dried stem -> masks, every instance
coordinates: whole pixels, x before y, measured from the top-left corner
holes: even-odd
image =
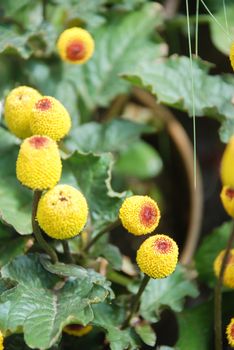
[[[56,253],[52,247],[46,242],[42,235],[40,228],[36,219],[37,210],[38,206],[38,203],[41,197],[42,193],[42,191],[36,190],[35,189],[33,198],[32,217],[32,222],[33,232],[37,241],[43,250],[50,256],[53,263],[54,263],[58,262],[58,258]]]
[[[222,335],[222,285],[225,271],[228,261],[229,254],[234,240],[234,227],[233,225],[232,231],[229,238],[225,252],[222,262],[218,279],[215,287],[214,304],[215,309],[214,311],[214,315],[215,341],[215,350],[222,350],[223,348]]]

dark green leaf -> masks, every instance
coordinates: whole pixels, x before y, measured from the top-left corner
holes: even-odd
[[[223,6],[219,9],[219,12],[215,14],[216,19],[219,23],[224,29],[223,31],[222,29],[210,16],[210,22],[211,38],[214,44],[218,50],[227,55],[229,55],[230,49],[230,47],[233,41],[232,38],[234,34],[234,28],[233,24],[234,18],[234,6],[230,2],[230,6],[226,6],[226,16],[225,18],[225,14]],[[228,30],[226,27],[226,18],[228,25]],[[225,29],[228,34],[227,35],[224,31]]]
[[[81,280],[77,277],[70,277],[58,284],[59,279],[55,275],[44,270],[37,255],[29,255],[16,258],[14,261],[3,267],[1,272],[3,280],[11,281],[18,284],[13,288],[4,292],[0,297],[0,324],[1,330],[15,332],[19,327],[23,329],[25,341],[28,346],[32,348],[49,349],[58,339],[64,326],[70,323],[88,324],[93,318],[92,304],[103,302],[109,295],[109,283],[106,289],[104,284],[94,283],[90,276],[87,276]]]
[[[186,270],[182,266],[178,265],[175,272],[167,278],[163,279],[151,279],[148,284],[141,298],[140,309],[140,313],[143,317],[145,319],[151,322],[157,322],[159,318],[160,313],[164,307],[168,307],[177,312],[181,311],[183,307],[185,297],[188,296],[195,297],[198,295],[198,291],[194,283],[190,281],[186,275]],[[134,288],[135,293],[137,288]],[[132,291],[132,286],[130,286],[130,287]]]
[[[133,143],[120,152],[119,158],[117,160],[114,168],[117,173],[125,176],[129,176],[136,177],[141,179],[145,179],[150,178],[157,176],[160,172],[162,168],[162,161],[157,151],[150,145],[143,141],[138,141]]]
[[[115,152],[130,144],[139,138],[141,134],[154,132],[154,128],[150,126],[142,124],[136,123],[121,119],[116,119],[112,121],[102,124],[94,122],[87,123],[79,126],[71,131],[69,138],[65,142],[66,147],[71,151],[77,150],[83,152],[92,152],[96,153],[109,152]]]
[[[195,257],[196,268],[197,268],[199,274],[199,278],[210,286],[213,287],[215,283],[216,279],[214,274],[213,265],[215,259],[221,250],[222,250],[226,247],[229,236],[232,229],[232,222],[228,222],[215,229],[211,234],[204,238]]]
[[[48,23],[44,23],[35,29],[27,32],[23,34],[19,34],[11,29],[3,27],[0,28],[1,32],[0,45],[0,53],[9,54],[16,54],[20,56],[25,59],[28,59],[33,53],[37,56],[47,56],[51,54],[54,49],[55,41],[57,36],[52,26]]]
[[[121,270],[122,266],[122,256],[120,252],[119,248],[109,243],[108,242],[108,237],[109,236],[105,235],[99,239],[94,246],[91,252],[91,256],[95,257],[97,258],[101,256],[105,258],[113,268],[117,270]]]
[[[158,102],[164,103],[173,107],[188,112],[191,116],[193,111],[191,84],[191,71],[189,58],[181,56],[173,56],[161,63],[153,63],[150,65],[145,65],[140,63],[124,73],[125,78],[134,84],[145,88],[152,92],[157,98]],[[193,61],[194,90],[195,96],[195,108],[197,116],[209,116],[222,119],[227,118],[232,119],[234,114],[234,106],[231,102],[234,94],[234,86],[232,77],[227,78],[220,76],[214,76],[208,75],[208,65],[199,59]]]
[[[177,315],[179,326],[179,339],[177,345],[180,350],[206,350],[211,348],[210,342],[213,331],[213,303],[209,302],[190,309],[185,310],[181,313]]]
[[[139,349],[138,339],[137,339],[136,335],[133,330],[129,329],[125,330],[120,330],[119,326],[122,324],[125,318],[125,314],[126,312],[124,308],[119,306],[113,305],[109,305],[105,303],[101,303],[98,305],[94,305],[93,309],[94,313],[94,319],[92,323],[100,327],[104,328],[107,332],[107,339],[110,343],[111,350],[125,350],[123,349],[135,350]]]
[[[127,194],[126,192],[122,193],[114,192],[111,186],[111,169],[113,160],[111,154],[107,153],[99,155],[89,154],[83,154],[76,151],[72,156],[64,161],[63,177],[62,181],[80,188],[88,202],[92,223],[94,228],[99,229],[105,227],[110,223],[115,222],[118,216],[118,212],[121,204]]]
[[[10,336],[6,338],[5,337],[4,344],[5,349],[10,350],[30,350],[30,349],[25,343],[23,337],[23,335],[19,334],[15,334]]]

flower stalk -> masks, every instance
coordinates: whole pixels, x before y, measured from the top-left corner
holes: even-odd
[[[58,262],[58,258],[56,253],[52,247],[46,242],[42,235],[40,228],[36,219],[37,210],[39,201],[41,197],[42,193],[42,191],[36,190],[34,192],[33,198],[32,217],[32,222],[33,232],[38,243],[41,247],[50,257],[53,263],[54,263]]]
[[[132,303],[131,310],[129,315],[124,322],[122,328],[123,329],[127,328],[133,316],[136,312],[137,311],[140,300],[140,298],[146,287],[150,279],[150,277],[146,275],[144,275],[144,277],[141,282],[140,286],[137,293],[134,298]]]

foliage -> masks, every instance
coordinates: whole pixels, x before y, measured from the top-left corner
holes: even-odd
[[[203,13],[205,8],[200,7],[200,24],[204,23],[210,27],[209,43],[225,61],[225,74],[221,73],[218,60],[205,61],[205,56],[190,59],[180,47],[177,51],[179,40],[187,41],[187,19],[181,5],[180,16],[169,14],[167,7],[149,0],[18,0],[0,1],[0,73],[1,77],[0,98],[0,330],[4,335],[4,345],[7,350],[51,349],[72,350],[79,348],[121,350],[155,348],[159,350],[207,350],[213,346],[213,307],[212,290],[216,281],[213,271],[213,262],[220,250],[226,247],[232,225],[229,221],[215,229],[202,240],[193,260],[189,266],[178,264],[174,273],[165,279],[151,279],[139,297],[137,293],[144,279],[135,265],[136,250],[145,238],[131,237],[120,224],[118,214],[123,201],[134,193],[140,195],[151,195],[159,204],[161,211],[160,230],[171,233],[177,224],[181,231],[180,219],[187,223],[187,207],[179,220],[173,206],[177,206],[178,196],[174,190],[176,180],[182,181],[185,190],[184,177],[174,173],[174,161],[183,158],[174,154],[173,132],[169,124],[168,109],[182,120],[184,114],[191,117],[195,108],[196,116],[215,119],[219,124],[220,141],[227,142],[234,133],[234,78],[229,72],[228,55],[233,32],[234,8],[231,0],[226,1],[227,25],[223,6],[220,1],[205,1],[218,21]],[[34,211],[36,194],[22,186],[16,178],[15,166],[21,141],[8,131],[4,118],[4,100],[11,89],[20,85],[32,86],[43,95],[56,97],[67,108],[72,120],[72,129],[65,139],[58,143],[63,165],[61,183],[73,186],[82,192],[88,203],[89,219],[82,233],[73,239],[64,242],[49,239],[40,229]],[[88,30],[95,40],[95,54],[86,64],[78,65],[62,62],[56,48],[56,41],[63,30],[77,25]],[[176,316],[179,330],[175,348],[161,345],[160,328],[165,310]],[[74,324],[79,327],[91,324],[92,332],[80,338],[65,334],[62,328]],[[233,307],[233,291],[223,289],[223,323],[227,320]],[[176,240],[182,253],[184,228]],[[48,255],[48,246],[59,258],[54,263]],[[153,96],[156,105],[148,104],[149,93]],[[200,293],[200,284],[205,286],[206,293]],[[134,311],[134,299],[140,297]],[[186,172],[191,172],[185,160]],[[192,28],[195,18],[192,14],[191,18]],[[38,239],[37,228],[43,239]],[[137,97],[141,94],[141,103]]]

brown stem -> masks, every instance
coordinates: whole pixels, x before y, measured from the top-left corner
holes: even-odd
[[[222,262],[218,279],[215,288],[214,303],[215,311],[214,309],[214,314],[215,342],[215,350],[222,350],[223,348],[222,335],[222,285],[225,271],[228,261],[229,254],[234,240],[234,226],[230,235]]]
[[[146,287],[150,279],[150,277],[146,275],[145,274],[143,279],[144,280],[142,280],[138,291],[133,300],[130,313],[126,320],[125,320],[123,324],[122,329],[124,329],[128,326],[131,319],[136,312],[137,311],[140,299],[140,298]]]
[[[42,191],[36,190],[35,189],[33,198],[32,215],[32,222],[33,232],[38,243],[45,252],[50,256],[53,263],[54,263],[58,262],[58,258],[57,255],[52,247],[46,242],[41,233],[41,232],[40,228],[36,219],[37,210],[39,201],[41,197],[42,193]]]
[[[108,232],[112,231],[112,230],[120,225],[120,221],[118,220],[113,223],[112,223],[98,233],[87,245],[83,251],[87,253],[92,246],[105,234]]]

